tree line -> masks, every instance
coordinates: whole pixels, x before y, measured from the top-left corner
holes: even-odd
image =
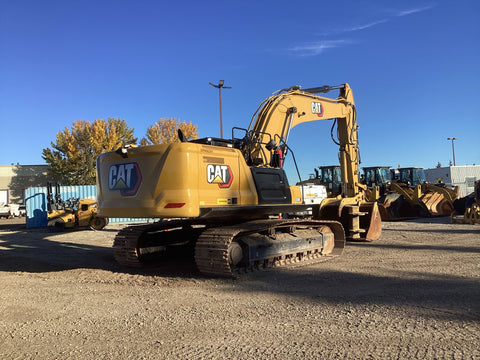
[[[129,127],[124,120],[113,118],[98,119],[91,122],[83,120],[74,121],[70,129],[66,127],[57,133],[55,141],[51,141],[51,147],[42,150],[42,157],[48,165],[48,175],[54,180],[64,185],[92,185],[96,183],[96,158],[102,153],[115,150],[126,145],[137,145],[137,140],[134,136],[134,129]],[[138,145],[142,146],[173,143],[179,141],[177,129],[181,129],[188,141],[198,138],[197,126],[174,118],[162,118],[147,128],[145,136],[141,139]]]

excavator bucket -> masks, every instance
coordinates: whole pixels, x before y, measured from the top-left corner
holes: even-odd
[[[314,217],[323,220],[335,220],[341,222],[345,230],[346,239],[352,241],[373,241],[379,239],[381,232],[381,218],[377,203],[375,202],[361,202],[359,205],[355,204],[348,204],[344,203],[340,200],[336,201],[330,201],[320,207],[319,213]]]
[[[380,237],[381,233],[381,215],[379,211],[378,204],[375,202],[365,202],[360,204],[360,212],[365,212],[366,215],[360,217],[360,227],[366,230],[365,237],[365,241],[372,241],[376,240]]]

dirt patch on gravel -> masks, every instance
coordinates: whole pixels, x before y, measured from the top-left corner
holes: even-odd
[[[293,269],[273,270],[246,275],[237,280],[211,279],[199,274],[189,259],[179,257],[149,269],[129,270],[114,262],[111,246],[119,225],[109,226],[103,231],[77,231],[62,233],[51,233],[45,230],[26,230],[23,223],[16,220],[0,220],[0,359],[224,359],[427,358],[479,358],[480,328],[480,225],[451,225],[448,218],[384,223],[382,237],[374,243],[349,243],[341,257],[322,263]]]

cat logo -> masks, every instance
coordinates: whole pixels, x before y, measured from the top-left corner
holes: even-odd
[[[231,169],[228,165],[222,165],[208,164],[206,168],[207,170],[207,182],[213,184],[218,184],[219,188],[228,188],[231,186],[233,179],[233,175]]]
[[[139,167],[137,163],[128,163],[124,164],[110,165],[108,182],[110,190],[119,190],[122,196],[134,196],[137,192],[142,180],[142,175],[141,175]]]
[[[323,115],[323,107],[321,103],[319,102],[312,102],[311,105],[312,113],[318,115],[318,117],[322,117]]]

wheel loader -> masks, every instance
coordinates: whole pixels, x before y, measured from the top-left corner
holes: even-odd
[[[419,217],[442,216],[449,216],[453,210],[453,202],[458,196],[458,186],[451,189],[443,185],[427,183],[423,169],[420,167],[409,167],[394,169],[390,170],[390,180],[387,172],[390,167],[380,166],[378,167],[369,167],[363,168],[365,182],[369,190],[366,197],[371,201],[378,200],[382,220],[389,221],[411,219]]]
[[[52,231],[62,231],[68,229],[75,229],[88,227],[93,230],[102,230],[108,223],[108,218],[97,216],[97,201],[92,199],[85,199],[73,198],[63,201],[60,194],[60,185],[55,183],[55,196],[53,196],[52,185],[49,181],[47,184],[47,227]]]
[[[320,166],[314,169],[315,175],[313,178],[297,183],[297,185],[311,183],[318,185],[322,185],[326,187],[328,197],[335,197],[339,196],[342,192],[341,171],[341,167],[338,165],[331,166]]]
[[[246,271],[316,262],[341,255],[346,239],[372,241],[381,235],[381,222],[376,202],[368,203],[365,199],[365,186],[358,182],[358,163],[359,155],[355,106],[352,92],[348,84],[305,89],[297,86],[281,90],[266,98],[255,111],[248,128],[232,128],[232,139],[210,137],[187,141],[180,130],[178,143],[133,147],[122,147],[115,151],[104,153],[97,158],[97,183],[98,215],[107,217],[159,218],[158,222],[146,225],[126,227],[116,235],[113,246],[115,259],[123,265],[137,267],[153,261],[160,261],[173,248],[187,250],[194,247],[194,260],[199,271],[207,276],[236,277]],[[297,124],[333,118],[337,128],[344,188],[339,199],[326,199],[319,205],[306,204],[299,186],[290,186],[282,164],[288,155],[296,163],[293,150],[288,146],[289,133]],[[314,207],[311,219],[281,219],[278,214],[302,212]],[[317,94],[340,90],[337,98],[322,97]]]

